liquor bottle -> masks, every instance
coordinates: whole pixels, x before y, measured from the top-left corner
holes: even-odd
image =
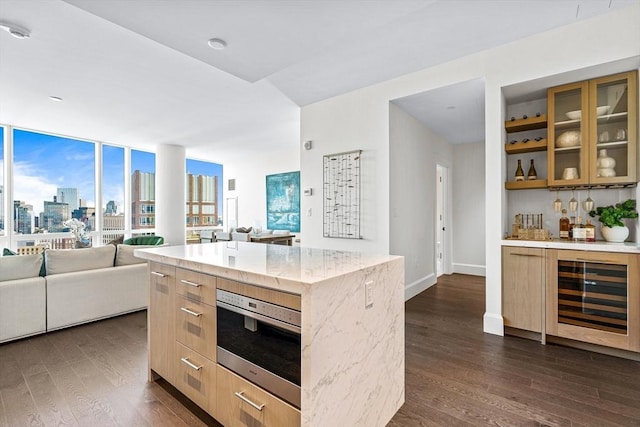
[[[522,160],[518,159],[517,168],[515,174],[515,181],[524,181],[525,179],[524,172],[522,168],[521,161]]]
[[[586,239],[586,229],[584,225],[583,223],[582,225],[582,220],[581,216],[578,216],[577,221],[573,229],[573,237],[574,241],[585,241]]]
[[[564,209],[562,211],[562,216],[559,221],[559,235],[560,239],[569,239],[569,217],[568,219],[566,215],[568,210]]]
[[[573,239],[573,231],[575,224],[575,216],[571,216],[570,218],[569,227],[569,239]]]
[[[586,229],[586,241],[589,242],[595,242],[595,227],[591,222],[590,220],[587,220],[587,223],[585,227]]]
[[[534,161],[535,160],[531,159],[530,164],[529,171],[528,169],[527,179],[530,180],[536,180],[537,178],[537,173],[534,165]]]

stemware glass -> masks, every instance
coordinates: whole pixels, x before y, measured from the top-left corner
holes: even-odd
[[[576,212],[578,208],[578,202],[575,198],[575,190],[572,190],[572,197],[569,201],[569,210],[572,212]]]
[[[583,201],[583,206],[584,210],[588,213],[594,209],[595,202],[594,201],[590,196],[590,190],[588,190],[588,198]]]
[[[556,193],[556,197],[557,196],[553,203],[554,211],[557,212],[561,212],[562,210],[562,201],[559,197],[559,192],[557,189]]]

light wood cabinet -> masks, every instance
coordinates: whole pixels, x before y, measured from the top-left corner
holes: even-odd
[[[537,116],[510,120],[505,121],[505,130],[509,135],[508,140],[505,144],[505,151],[509,164],[515,165],[522,154],[532,153],[547,150],[548,146],[546,137],[536,136],[539,133],[529,134],[529,131],[544,130],[547,126],[547,114],[541,114]],[[505,188],[509,190],[547,188],[547,179],[539,176],[537,179],[531,180],[526,176],[524,181],[515,181],[512,173],[505,183]],[[526,175],[529,165],[523,163],[522,166]]]
[[[212,361],[216,362],[216,307],[186,298],[180,295],[176,295],[174,312],[176,324],[176,339],[184,345],[198,352]]]
[[[561,86],[548,89],[548,137],[548,187],[636,184],[637,180],[637,126],[638,122],[637,97],[637,71],[629,72]],[[599,157],[606,157],[607,167],[600,167]]]
[[[547,289],[546,334],[625,350],[640,351],[640,255],[623,253],[572,251],[574,250],[547,250]]]
[[[301,415],[297,409],[263,390],[219,365],[217,369],[217,394],[218,420],[227,427],[296,427],[301,425]]]
[[[174,379],[174,372],[173,353],[175,338],[175,322],[174,317],[168,314],[173,312],[175,293],[175,267],[149,262],[149,287],[148,331],[149,353],[149,374],[150,380],[155,380],[153,372],[165,378],[171,383]]]
[[[174,362],[176,367],[175,387],[183,393],[204,410],[215,417],[217,400],[216,395],[217,380],[216,379],[216,364],[202,355],[186,346],[185,346],[176,341],[175,346],[175,358]]]
[[[545,249],[517,247],[503,247],[502,254],[502,287],[503,291],[502,302],[502,313],[505,327],[506,326],[539,333],[543,333],[545,278]]]

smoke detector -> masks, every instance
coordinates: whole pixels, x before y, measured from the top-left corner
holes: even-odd
[[[24,28],[8,23],[0,22],[0,28],[6,31],[14,37],[20,39],[30,38],[30,31]]]

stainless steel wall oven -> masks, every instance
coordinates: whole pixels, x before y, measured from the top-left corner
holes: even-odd
[[[217,362],[225,367],[300,409],[301,359],[301,316],[299,311],[268,302],[223,290],[219,288],[216,292],[217,302]]]

